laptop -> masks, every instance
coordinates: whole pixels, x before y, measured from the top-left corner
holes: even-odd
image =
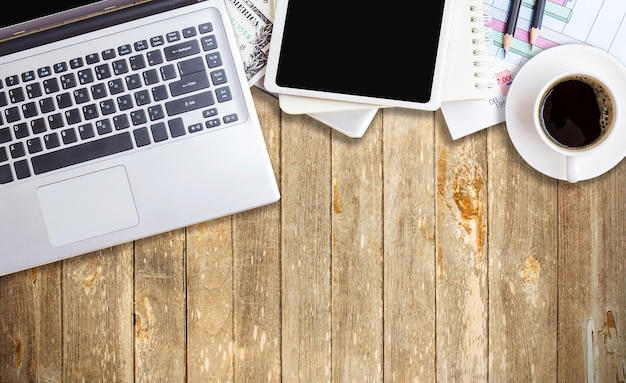
[[[281,198],[223,0],[158,0],[138,2],[125,0],[39,2],[20,8],[20,12],[3,12],[0,35],[0,275],[3,275],[268,204]]]

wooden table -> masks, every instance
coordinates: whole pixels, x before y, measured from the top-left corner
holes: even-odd
[[[363,139],[349,139],[306,116],[281,114],[276,100],[254,88],[254,96],[282,195],[280,203],[178,230],[0,278],[0,383],[29,381],[52,382],[169,382],[585,382],[590,369],[600,382],[623,382],[626,376],[624,337],[626,333],[626,163],[593,180],[572,184],[548,178],[527,165],[515,151],[502,124],[453,142],[441,113],[395,109],[380,111]]]

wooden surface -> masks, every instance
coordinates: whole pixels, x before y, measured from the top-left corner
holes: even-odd
[[[307,117],[281,114],[276,100],[254,88],[254,95],[283,199],[275,204],[0,278],[0,383],[11,382],[443,382],[584,382],[623,382],[626,376],[624,337],[626,333],[626,163],[593,180],[570,185],[544,176],[527,165],[512,147],[503,124],[452,142],[441,113],[393,109],[380,111],[363,139],[349,139]]]

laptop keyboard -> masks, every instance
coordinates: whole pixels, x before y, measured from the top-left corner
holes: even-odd
[[[219,14],[215,12],[203,12],[202,18],[177,17],[100,37],[66,48],[49,52],[25,59],[9,68],[0,65],[0,184],[9,184],[71,166],[135,150],[146,149],[228,126],[248,117],[237,80],[235,69]]]

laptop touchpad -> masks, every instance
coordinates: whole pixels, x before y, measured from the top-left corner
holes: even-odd
[[[60,246],[100,235],[109,233],[137,225],[139,220],[125,168],[119,166],[38,188],[38,197],[52,246]]]

